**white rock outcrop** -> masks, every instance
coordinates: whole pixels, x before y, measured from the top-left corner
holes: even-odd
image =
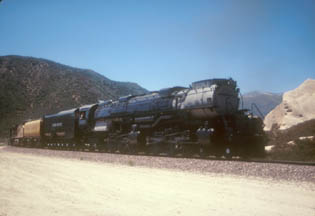
[[[315,119],[315,80],[311,79],[308,79],[302,83],[299,87],[293,90],[284,93],[282,103],[279,105],[266,116],[264,122],[265,126],[265,130],[270,130],[273,125],[277,124],[281,130],[287,129],[295,125],[303,122],[308,120]]]

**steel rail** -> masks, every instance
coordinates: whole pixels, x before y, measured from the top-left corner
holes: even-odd
[[[60,151],[70,151],[92,153],[99,153],[114,154],[125,155],[140,156],[138,157],[145,156],[156,157],[177,158],[187,159],[208,160],[224,161],[239,162],[255,163],[276,164],[290,165],[307,166],[315,166],[315,162],[300,161],[280,160],[247,158],[249,159],[241,158],[229,158],[210,156],[202,157],[196,154],[191,156],[187,156],[182,154],[178,154],[173,156],[168,155],[165,153],[155,154],[142,152],[132,153],[121,153],[118,151],[113,152],[109,152],[97,150],[92,150],[88,148],[86,148],[79,150],[72,149],[60,148],[57,147],[53,148],[46,146],[41,148],[37,147],[15,146],[10,146],[13,147],[31,148],[40,149],[44,149]]]

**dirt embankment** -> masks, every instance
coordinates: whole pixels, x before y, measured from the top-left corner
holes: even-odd
[[[277,181],[281,180],[294,181],[304,181],[311,182],[315,180],[315,167],[305,166],[296,166],[281,164],[270,164],[247,162],[209,160],[186,158],[157,157],[141,155],[131,155],[115,154],[91,152],[63,151],[44,149],[40,149],[24,148],[8,146],[3,151],[51,157],[64,158],[78,160],[115,164],[121,165],[143,167],[165,169],[189,172],[204,174],[222,174],[235,175],[245,177],[253,177],[266,178]]]

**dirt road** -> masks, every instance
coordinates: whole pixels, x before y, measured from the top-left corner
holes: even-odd
[[[133,166],[115,164],[100,162],[45,156],[4,151],[0,149],[0,216],[39,215],[91,215],[96,216],[135,215],[251,215],[306,215],[315,216],[315,182],[276,181],[264,178],[244,177],[214,173],[198,173]]]

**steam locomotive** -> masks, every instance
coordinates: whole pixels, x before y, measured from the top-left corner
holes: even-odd
[[[130,95],[122,97],[117,100],[109,100],[64,111],[51,115],[45,115],[40,119],[25,122],[10,129],[10,145],[37,147],[58,148],[80,150],[88,148],[100,151],[126,153],[133,154],[142,152],[153,154],[163,154],[174,155],[178,154],[189,155],[198,154],[202,156],[214,155],[229,158],[233,156],[256,157],[264,157],[265,136],[263,130],[263,123],[261,119],[251,114],[247,110],[239,109],[240,99],[236,81],[229,79],[211,79],[194,82],[189,88],[179,87],[168,88],[141,95]]]

